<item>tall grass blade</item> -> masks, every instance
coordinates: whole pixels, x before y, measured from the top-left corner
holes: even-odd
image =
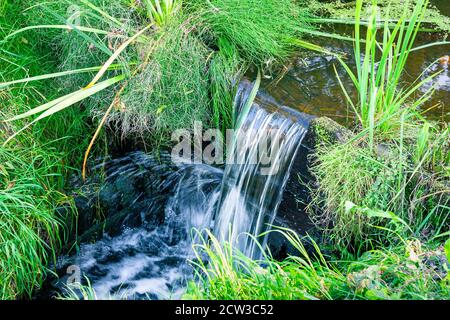
[[[7,144],[19,134],[37,122],[62,110],[95,94],[120,81],[126,77],[124,75],[120,75],[102,82],[87,89],[83,89],[67,96],[62,100],[58,100],[58,103],[54,104],[35,119],[15,133],[4,142],[3,147]]]

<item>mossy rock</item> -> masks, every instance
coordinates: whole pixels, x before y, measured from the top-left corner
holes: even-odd
[[[311,120],[306,142],[310,148],[314,148],[319,145],[328,144],[339,144],[347,142],[353,135],[352,131],[343,126],[339,124],[335,121],[327,117],[318,117]]]

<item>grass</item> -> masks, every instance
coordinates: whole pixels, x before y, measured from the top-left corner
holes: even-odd
[[[147,0],[139,3],[120,1],[113,7],[100,0],[81,0],[73,1],[59,0],[54,2],[39,4],[26,11],[31,25],[11,33],[4,38],[4,42],[16,40],[22,35],[34,32],[41,34],[50,30],[49,36],[56,45],[61,72],[42,75],[21,80],[29,82],[52,77],[61,82],[58,99],[51,100],[18,117],[38,116],[29,122],[30,126],[43,119],[81,102],[96,116],[104,116],[106,107],[115,101],[115,105],[107,120],[100,123],[111,123],[122,128],[122,136],[137,134],[142,136],[151,134],[147,140],[158,147],[170,143],[170,133],[175,129],[190,127],[194,119],[206,122],[211,121],[224,129],[232,125],[232,90],[240,75],[251,65],[265,68],[276,62],[283,62],[294,50],[292,39],[300,36],[309,29],[307,10],[291,0],[260,2],[251,0],[239,1],[232,0],[207,2],[191,1]],[[0,86],[12,85],[9,81]],[[101,69],[95,74],[96,67]]]
[[[377,17],[377,4],[373,2],[372,11],[367,28],[364,47],[361,49],[361,41],[360,24],[363,1],[357,1],[355,19],[355,47],[354,51],[356,68],[356,74],[340,59],[348,74],[352,80],[358,93],[358,101],[354,102],[350,99],[345,88],[340,80],[342,89],[362,128],[368,130],[370,147],[373,147],[375,134],[382,137],[391,137],[399,131],[402,120],[407,120],[412,117],[417,116],[416,109],[431,96],[432,89],[426,92],[418,99],[408,105],[408,99],[425,83],[431,80],[433,75],[421,81],[415,81],[410,87],[405,89],[400,86],[406,62],[412,49],[424,15],[428,1],[419,0],[411,15],[407,15],[407,10],[398,21],[393,30],[391,30],[386,19],[382,31],[382,41],[378,42]]]
[[[212,56],[209,68],[209,74],[211,86],[212,119],[215,128],[218,128],[225,132],[227,128],[232,128],[233,110],[233,104],[235,92],[235,86],[238,75],[243,74],[245,68],[241,63],[241,59],[235,47],[233,47],[225,38],[220,38],[218,41],[219,50]]]
[[[49,271],[46,265],[53,260],[66,239],[67,233],[64,222],[75,213],[70,210],[66,213],[57,214],[56,208],[71,203],[71,199],[62,193],[66,185],[68,175],[76,171],[82,159],[82,151],[89,140],[86,134],[90,129],[86,112],[80,107],[63,112],[56,116],[48,118],[27,129],[13,141],[5,146],[0,146],[0,211],[2,215],[0,237],[0,299],[14,299],[30,297],[40,285]],[[22,35],[18,39],[0,43],[0,77],[2,81],[19,80],[8,86],[0,88],[0,144],[26,124],[24,119],[6,123],[2,121],[18,114],[30,111],[32,105],[38,105],[48,98],[54,95],[55,82],[51,79],[45,79],[40,82],[23,83],[19,79],[43,72],[53,72],[59,64],[45,44],[52,38],[40,33],[36,34],[31,33]],[[23,1],[20,5],[3,2],[9,15],[0,21],[0,38],[21,26],[17,24],[17,17],[22,17],[24,8],[30,3]]]
[[[147,17],[151,19],[151,21],[156,23],[157,25],[162,26],[168,23],[171,19],[181,7],[181,0],[144,0],[143,3],[146,9]]]
[[[24,148],[19,151],[0,148],[0,209],[2,213],[0,237],[0,298],[5,299],[16,298],[20,295],[31,295],[33,289],[41,283],[47,269],[46,266],[50,259],[55,257],[51,255],[60,244],[60,233],[61,223],[55,216],[54,207],[65,200],[64,196],[50,190],[53,186],[60,169],[58,154],[51,151],[52,146],[48,145],[43,149],[36,145],[31,149]]]
[[[424,237],[446,231],[449,227],[448,169],[449,165],[448,126],[444,124],[433,125],[420,117],[417,108],[432,94],[430,90],[417,100],[411,102],[410,97],[428,79],[417,81],[407,90],[400,87],[404,66],[411,50],[428,2],[419,0],[406,23],[406,11],[392,30],[384,23],[382,41],[378,43],[375,13],[371,16],[366,33],[364,50],[360,46],[360,41],[355,42],[356,75],[342,62],[358,92],[358,102],[352,102],[342,85],[343,91],[359,122],[355,135],[345,144],[322,144],[317,147],[316,160],[311,169],[317,180],[317,186],[313,188],[313,200],[310,206],[313,220],[330,235],[330,241],[342,250],[348,250],[358,254],[366,250],[389,243],[391,234],[384,229],[391,226],[393,213],[412,228],[401,233],[412,231],[415,235]],[[360,16],[363,2],[357,0],[355,30],[355,39],[360,40]],[[373,229],[374,224],[384,227]]]
[[[291,256],[282,262],[270,259],[270,253],[266,251],[267,259],[263,261],[252,260],[233,248],[229,243],[221,243],[208,232],[208,238],[202,238],[202,242],[194,247],[198,258],[193,263],[197,271],[197,282],[190,282],[185,298],[190,299],[215,300],[272,300],[276,299],[303,300],[318,300],[365,299],[369,300],[388,299],[447,299],[450,289],[446,265],[450,260],[442,248],[429,248],[416,239],[400,241],[398,245],[383,249],[369,251],[355,261],[336,260],[323,254],[314,242],[314,252],[308,253],[303,245],[304,239],[299,238],[297,234],[290,230],[276,228],[273,232],[280,232],[300,252],[295,256]]]
[[[154,43],[150,43],[148,51],[152,53],[142,71],[129,81],[121,97],[121,102],[125,108],[124,112],[114,114],[111,118],[112,121],[120,121],[123,133],[139,133],[144,132],[155,133],[153,140],[162,139],[170,141],[171,133],[175,130],[181,128],[192,128],[195,120],[209,122],[209,86],[208,79],[205,75],[208,52],[207,48],[193,36],[185,33],[184,28],[188,28],[183,19],[177,19],[173,18],[172,22],[164,26],[158,34],[158,39]]]
[[[395,147],[384,145],[388,156],[374,154],[367,148],[348,143],[343,145],[327,145],[317,148],[317,159],[312,168],[318,183],[313,193],[313,200],[310,206],[312,217],[316,224],[326,229],[331,241],[340,248],[350,248],[354,252],[362,251],[387,242],[391,234],[381,229],[373,229],[372,225],[389,225],[393,222],[384,216],[368,215],[366,209],[385,212],[394,212],[411,226],[416,235],[432,235],[446,230],[449,226],[448,222],[449,215],[448,188],[445,181],[449,179],[444,173],[449,164],[448,160],[437,160],[438,164],[433,164],[422,158],[418,161],[413,159],[417,152],[415,147],[409,149],[405,148],[400,151]],[[429,154],[439,153],[435,159],[441,159],[449,151],[437,151],[445,147],[445,137],[448,133],[448,129],[440,133],[434,133],[435,143],[428,145]],[[355,211],[348,208],[348,203],[354,203],[359,206]]]
[[[205,1],[192,1],[193,10],[200,16],[200,22],[213,39],[225,39],[231,45],[237,49],[244,60],[258,66],[270,65],[273,61],[280,61],[290,56],[295,48],[291,44],[290,39],[297,38],[302,35],[304,30],[310,28],[308,22],[309,12],[304,3],[298,3],[288,0],[268,0],[263,2],[256,0],[221,0]]]
[[[312,186],[313,200],[310,206],[312,219],[326,233],[321,248],[329,248],[328,255],[324,255],[313,240],[314,251],[308,253],[302,243],[311,239],[301,239],[292,231],[275,228],[275,232],[281,232],[299,253],[281,262],[273,260],[267,251],[264,261],[253,261],[227,243],[220,243],[208,231],[200,244],[194,246],[197,257],[193,264],[197,274],[197,281],[190,284],[186,297],[200,299],[448,299],[450,288],[448,268],[450,240],[445,241],[448,237],[449,223],[448,170],[449,166],[448,127],[444,124],[432,124],[422,119],[415,109],[432,93],[427,93],[416,101],[409,100],[413,92],[424,83],[417,81],[407,89],[400,88],[404,66],[424,16],[428,1],[416,1],[413,12],[405,11],[394,24],[383,22],[380,34],[374,3],[368,20],[364,47],[360,45],[360,30],[363,1],[356,1],[355,54],[356,74],[340,59],[358,91],[358,102],[348,101],[359,121],[353,137],[348,137],[347,143],[337,144],[330,140],[316,146],[315,161],[311,168],[317,183]]]
[[[9,12],[9,18],[1,21],[1,85],[3,125],[1,154],[6,156],[18,155],[17,162],[12,165],[22,178],[8,177],[1,204],[8,211],[3,237],[7,246],[2,247],[0,254],[13,264],[1,268],[2,298],[13,298],[28,295],[40,284],[46,272],[45,266],[49,257],[56,254],[59,235],[54,211],[59,202],[58,191],[65,187],[67,175],[80,165],[92,131],[92,117],[102,116],[107,106],[113,108],[108,124],[119,122],[124,134],[152,132],[152,142],[159,145],[170,138],[170,132],[177,128],[189,127],[194,119],[208,121],[210,117],[225,128],[231,124],[232,96],[231,90],[241,70],[242,61],[232,43],[237,43],[234,39],[221,40],[217,46],[204,37],[205,33],[189,23],[189,18],[183,15],[179,1],[148,1],[132,8],[128,1],[119,1],[113,5],[99,0],[87,0],[71,1],[59,0],[45,3],[21,2],[19,7],[9,1],[2,1],[1,9]],[[29,248],[27,252],[22,245],[26,243]],[[68,134],[73,139],[64,139]]]
[[[58,0],[42,3],[24,1],[18,6],[9,1],[2,1],[2,8],[10,13],[7,19],[1,21],[1,77],[2,117],[1,154],[6,158],[12,155],[17,156],[17,161],[5,170],[3,197],[0,203],[8,214],[2,236],[6,244],[0,251],[3,263],[12,262],[1,269],[2,298],[14,298],[32,294],[33,290],[39,286],[47,271],[45,267],[51,256],[55,256],[59,246],[61,223],[55,216],[55,209],[65,197],[59,193],[66,185],[67,175],[79,167],[97,116],[102,116],[107,106],[112,110],[108,124],[119,122],[124,134],[151,132],[152,142],[159,146],[169,139],[171,130],[191,126],[193,119],[207,121],[211,118],[224,129],[231,125],[232,90],[240,73],[247,68],[235,46],[240,41],[228,36],[220,40],[208,38],[204,29],[191,24],[180,8],[180,1],[158,1],[147,1],[139,5],[120,0],[113,5],[99,0],[86,0],[72,1]],[[10,170],[21,174],[11,177]],[[29,250],[24,251],[25,242]]]
[[[0,206],[2,214],[0,237],[0,298],[30,297],[48,272],[46,265],[56,255],[64,237],[64,217],[57,217],[54,210],[62,203],[71,200],[63,194],[68,175],[77,172],[104,123],[120,130],[122,136],[146,136],[153,147],[168,146],[171,132],[179,128],[189,128],[195,120],[210,121],[223,130],[233,126],[233,91],[241,76],[250,66],[270,71],[270,66],[284,63],[298,45],[315,50],[321,49],[300,39],[308,34],[321,35],[311,26],[319,20],[310,15],[309,2],[285,0],[278,1],[234,0],[147,0],[143,1],[61,0],[39,3],[27,0],[20,3],[0,0],[0,11],[9,13],[0,23],[0,95],[1,102],[0,160]],[[330,244],[335,245],[337,258],[323,254],[315,243],[315,253],[307,253],[300,239],[289,230],[280,230],[300,253],[282,262],[273,261],[268,252],[265,261],[253,261],[226,244],[219,244],[210,233],[196,248],[199,258],[196,262],[199,283],[190,285],[187,297],[223,299],[351,299],[409,298],[436,299],[448,297],[449,291],[444,256],[443,239],[448,236],[449,221],[448,184],[449,172],[448,127],[423,121],[415,109],[430,96],[431,90],[414,102],[409,99],[424,81],[420,80],[404,89],[401,82],[404,66],[427,11],[428,1],[419,0],[394,21],[379,22],[374,12],[367,15],[362,1],[357,1],[355,27],[355,73],[340,59],[358,91],[358,101],[347,100],[359,122],[353,139],[343,146],[321,145],[317,150],[317,161],[312,169],[318,183],[312,206],[317,224],[325,229]],[[85,299],[96,298],[90,288],[80,288]],[[365,39],[361,35],[362,25],[367,27]]]
[[[81,129],[77,126],[77,122],[71,122],[71,116],[66,114],[66,119],[60,119],[57,126],[53,121],[40,123],[37,127],[23,135],[16,141],[8,146],[0,146],[0,211],[2,215],[0,237],[0,299],[14,299],[26,297],[31,297],[35,289],[39,287],[48,272],[47,265],[54,259],[66,236],[64,221],[70,216],[56,215],[56,207],[72,203],[70,198],[59,192],[65,187],[67,175],[72,171],[70,164],[75,163],[75,158],[69,159],[70,155],[76,152],[77,147],[71,144],[68,137],[54,139],[46,132],[47,126],[51,127],[54,134],[62,136],[63,132],[68,128],[73,128],[72,134]],[[33,99],[31,93],[25,96],[19,95],[22,89],[6,93],[2,95],[15,95],[7,100],[7,104],[3,99],[1,115],[12,105],[24,105],[25,98]],[[4,140],[10,132],[14,132],[15,127],[1,123],[0,139]],[[69,210],[68,215],[74,214]]]

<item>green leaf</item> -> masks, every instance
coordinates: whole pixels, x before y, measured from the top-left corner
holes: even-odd
[[[8,82],[0,83],[0,89],[13,85],[18,84],[44,80],[48,79],[61,77],[71,75],[96,71],[98,71],[103,67],[101,66],[95,66],[97,67],[92,67],[79,69],[60,72],[47,74],[16,80]],[[115,70],[120,68],[120,64],[113,64],[115,65],[110,65],[108,70]]]
[[[154,25],[150,24],[144,28],[126,41],[116,50],[100,69],[96,75],[91,82],[87,85],[86,89],[88,89],[96,84],[113,63],[126,48],[141,35],[146,31]]]
[[[89,88],[82,89],[73,93],[57,99],[37,108],[33,109],[28,113],[36,113],[44,109],[48,109],[45,111],[35,119],[24,127],[15,133],[4,142],[3,146],[4,146],[19,134],[35,123],[62,110],[95,94],[124,79],[126,75],[120,75],[113,78],[104,81],[93,86]]]
[[[444,247],[444,251],[446,255],[447,259],[449,262],[450,264],[450,239],[449,239],[445,242]]]
[[[78,26],[74,27],[67,25],[38,25],[34,26],[31,26],[25,27],[14,32],[6,36],[3,40],[4,41],[8,40],[16,35],[26,31],[38,29],[63,29],[69,31],[76,29],[80,31],[98,34],[107,35],[108,35],[108,32],[103,30],[93,28]]]

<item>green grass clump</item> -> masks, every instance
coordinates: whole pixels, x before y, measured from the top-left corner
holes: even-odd
[[[218,41],[219,50],[214,53],[209,64],[210,90],[212,109],[212,121],[216,129],[220,128],[224,133],[227,128],[232,128],[233,110],[233,104],[235,93],[234,89],[238,78],[244,72],[245,68],[242,64],[241,60],[237,51],[226,39],[220,38]]]
[[[372,13],[366,33],[364,51],[359,44],[362,2],[357,0],[355,27],[355,49],[356,75],[341,61],[358,90],[358,101],[354,104],[342,85],[343,90],[358,119],[358,133],[347,143],[336,145],[321,145],[316,149],[317,160],[311,170],[316,177],[318,186],[313,192],[312,208],[320,208],[311,212],[316,223],[326,229],[331,241],[342,249],[349,248],[354,252],[363,251],[388,242],[389,233],[382,229],[374,230],[371,225],[382,225],[386,227],[389,223],[403,221],[412,227],[414,234],[436,234],[449,227],[448,169],[449,164],[448,129],[445,125],[433,125],[422,120],[415,109],[433,93],[429,91],[416,101],[409,101],[409,97],[427,80],[416,82],[407,91],[400,88],[401,78],[408,55],[411,50],[428,2],[418,1],[411,16],[406,17],[406,11],[392,30],[384,22],[382,42],[378,42],[376,27],[376,1],[372,5]],[[392,219],[394,211],[398,219]]]
[[[70,203],[70,198],[61,193],[66,186],[68,175],[76,171],[82,159],[82,154],[89,140],[90,125],[87,123],[88,115],[81,107],[68,110],[45,120],[26,130],[7,146],[2,145],[6,139],[17,131],[25,124],[24,120],[9,122],[3,122],[17,114],[29,111],[33,107],[57,94],[54,89],[58,86],[52,79],[37,83],[17,84],[4,88],[0,88],[0,267],[0,299],[13,299],[30,297],[40,285],[48,272],[47,265],[56,255],[65,238],[64,217],[56,213],[56,207]],[[47,45],[51,34],[28,32],[0,43],[0,81],[9,81],[56,70],[59,62]],[[7,0],[4,8],[9,14],[0,20],[0,38],[26,25],[27,21],[23,10],[32,5],[33,1],[12,2]],[[73,213],[70,209],[67,214]]]
[[[207,59],[209,51],[196,37],[184,30],[188,27],[181,18],[165,26],[158,32],[157,37],[147,48],[142,48],[143,52],[152,52],[143,70],[129,81],[121,97],[122,112],[114,113],[110,120],[119,119],[124,133],[133,133],[146,132],[150,134],[155,133],[154,138],[159,139],[170,140],[170,135],[174,130],[182,128],[193,128],[194,121],[209,122],[209,86],[208,77],[204,75],[207,71]]]
[[[181,7],[181,0],[143,0],[143,5],[144,5],[147,17],[148,17],[159,26],[162,26],[168,23],[171,19]]]
[[[340,84],[349,104],[354,112],[362,129],[367,131],[372,148],[376,134],[378,138],[391,138],[397,135],[404,121],[414,122],[418,116],[416,109],[425,101],[429,99],[432,93],[432,88],[415,101],[410,100],[414,93],[425,83],[431,80],[433,76],[427,78],[423,80],[416,80],[407,88],[403,87],[401,82],[407,60],[412,49],[426,10],[428,0],[419,0],[414,7],[414,11],[410,14],[405,10],[392,30],[388,22],[389,16],[385,16],[381,36],[377,24],[378,19],[377,2],[373,1],[371,13],[364,39],[364,44],[362,46],[361,25],[361,13],[364,1],[358,0],[356,4],[355,17],[355,43],[354,54],[357,73],[353,73],[343,60],[340,60],[358,92],[358,100],[353,102],[339,78]]]
[[[450,256],[439,241],[426,242],[413,238],[407,239],[399,239],[399,243],[381,249],[368,251],[355,261],[348,264],[345,269],[348,283],[356,295],[363,295],[365,299],[378,300],[384,299],[403,300],[447,300],[450,294],[450,275],[448,267],[450,260]],[[447,240],[446,245],[450,244]]]
[[[300,3],[289,0],[217,0],[207,1],[201,0],[199,1],[187,1],[187,6],[191,5],[199,10],[200,19],[204,26],[211,34],[214,39],[223,38],[238,49],[243,58],[248,62],[261,66],[285,59],[293,52],[292,39],[300,36],[303,30],[308,29],[308,9]]]
[[[31,296],[35,287],[40,285],[47,269],[46,265],[60,241],[59,236],[60,222],[55,218],[54,207],[64,197],[55,192],[51,191],[60,167],[58,154],[52,152],[50,144],[43,149],[34,145],[32,149],[24,148],[12,150],[0,147],[0,210],[1,214],[0,227],[0,299],[13,299],[25,295]]]
[[[435,130],[432,134],[433,138],[428,141],[426,153],[419,159],[416,145],[412,143],[409,147],[390,144],[379,145],[376,152],[372,152],[365,143],[359,146],[351,142],[337,145],[323,145],[318,147],[316,153],[317,159],[311,170],[316,178],[317,184],[313,191],[313,200],[310,206],[312,219],[330,235],[329,240],[342,249],[350,248],[354,253],[387,243],[391,236],[390,232],[382,229],[374,229],[372,225],[382,225],[390,228],[399,221],[393,218],[391,212],[395,212],[399,219],[411,226],[413,230],[403,229],[404,225],[400,224],[401,229],[406,232],[412,231],[417,236],[429,236],[449,229],[449,216],[448,177],[445,173],[449,168],[448,147],[446,141],[448,129],[441,133]]]
[[[415,239],[400,241],[397,245],[387,248],[369,251],[355,261],[341,261],[325,256],[313,241],[314,253],[307,253],[302,241],[295,232],[284,229],[276,229],[272,232],[281,232],[298,251],[298,255],[289,257],[281,262],[270,258],[270,254],[266,252],[266,258],[263,262],[250,259],[235,249],[228,243],[221,243],[208,232],[208,239],[203,238],[201,243],[194,247],[198,259],[193,262],[197,272],[197,282],[191,282],[184,298],[207,300],[271,300],[275,299],[304,300],[326,299],[331,300],[346,299],[363,299],[368,300],[391,299],[447,299],[450,292],[447,265],[450,261],[442,247],[431,247]]]
[[[232,93],[238,79],[248,66],[266,67],[275,62],[281,62],[294,52],[293,41],[309,30],[307,8],[293,0],[273,1],[236,0],[216,1],[156,1],[150,0],[141,2],[119,1],[113,5],[102,0],[58,0],[36,5],[26,11],[26,21],[31,24],[8,35],[4,41],[18,40],[22,35],[50,33],[45,38],[52,38],[52,51],[56,54],[58,67],[71,75],[50,74],[46,77],[58,78],[58,98],[36,108],[30,113],[19,115],[20,118],[40,114],[29,125],[81,102],[82,106],[102,118],[101,125],[107,122],[103,117],[110,118],[109,122],[122,129],[122,136],[138,133],[139,137],[148,136],[147,142],[158,147],[170,143],[168,137],[173,130],[191,127],[193,120],[208,122],[212,119],[216,126],[224,129],[232,127]],[[102,67],[100,70],[79,70],[88,67]]]

